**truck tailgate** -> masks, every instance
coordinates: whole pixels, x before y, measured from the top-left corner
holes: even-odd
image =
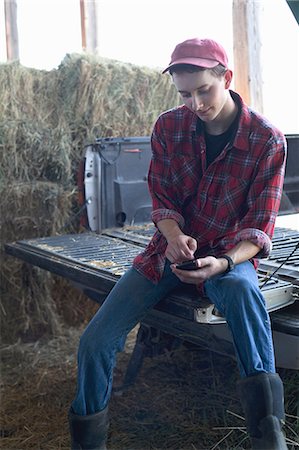
[[[140,227],[130,227],[130,229],[115,232],[117,237],[102,234],[90,233],[56,236],[19,241],[6,245],[6,252],[29,263],[63,277],[78,285],[97,292],[105,296],[110,291],[117,280],[130,266],[135,256],[141,251],[150,236],[147,228],[144,236]],[[214,324],[225,322],[208,299],[200,296],[192,286],[183,290],[177,290],[157,305],[156,309],[197,322]],[[269,281],[262,289],[264,294],[269,312],[288,306],[294,302],[292,282],[275,278]],[[259,271],[260,286],[265,282],[265,273]]]

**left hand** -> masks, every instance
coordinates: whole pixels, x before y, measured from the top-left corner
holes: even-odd
[[[202,283],[208,279],[214,276],[222,273],[226,271],[227,265],[227,261],[224,259],[218,259],[212,256],[208,256],[204,258],[199,258],[195,261],[197,261],[198,269],[189,271],[185,270],[181,270],[176,268],[176,264],[172,264],[171,268],[174,274],[183,282],[189,284],[194,284],[196,285]]]

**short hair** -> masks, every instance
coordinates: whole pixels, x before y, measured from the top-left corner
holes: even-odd
[[[224,75],[227,70],[227,68],[221,64],[219,64],[216,66],[212,68],[205,68],[203,67],[190,64],[182,63],[184,64],[177,64],[170,68],[169,72],[172,76],[174,72],[178,74],[184,72],[192,73],[207,70],[211,72],[218,77],[220,77]]]

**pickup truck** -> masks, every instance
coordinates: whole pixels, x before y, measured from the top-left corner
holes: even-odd
[[[81,233],[30,239],[6,244],[5,249],[7,253],[62,277],[81,289],[90,298],[101,304],[117,280],[131,264],[133,259],[149,241],[154,231],[154,226],[151,221],[151,201],[147,185],[148,168],[151,157],[150,137],[99,138],[85,147],[83,164],[81,189],[86,230]],[[277,367],[299,369],[299,184],[298,158],[299,154],[299,135],[286,135],[288,150],[286,174],[282,201],[273,240],[273,249],[269,258],[261,261],[258,271],[260,286],[264,294],[271,319]],[[201,297],[193,286],[189,286],[181,290],[177,290],[157,304],[148,314],[140,325],[135,345],[125,378],[124,385],[132,384],[145,357],[172,348],[182,341],[206,347],[218,353],[234,357],[233,343],[225,320],[207,298]]]

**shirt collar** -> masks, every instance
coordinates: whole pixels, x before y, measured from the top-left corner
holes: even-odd
[[[251,130],[251,115],[249,109],[242,99],[240,95],[233,91],[229,91],[233,99],[238,105],[240,109],[240,114],[238,127],[235,136],[233,143],[233,146],[241,150],[249,150],[249,138]]]
[[[230,89],[230,93],[233,99],[237,104],[240,110],[239,117],[239,121],[237,129],[235,134],[233,144],[232,142],[233,147],[237,148],[241,150],[249,150],[249,137],[251,130],[250,128],[251,124],[251,119],[250,112],[247,106],[242,99],[240,95]],[[191,124],[191,130],[192,132],[196,131],[197,134],[203,134],[204,130],[203,126],[203,122],[194,114],[194,118]]]

